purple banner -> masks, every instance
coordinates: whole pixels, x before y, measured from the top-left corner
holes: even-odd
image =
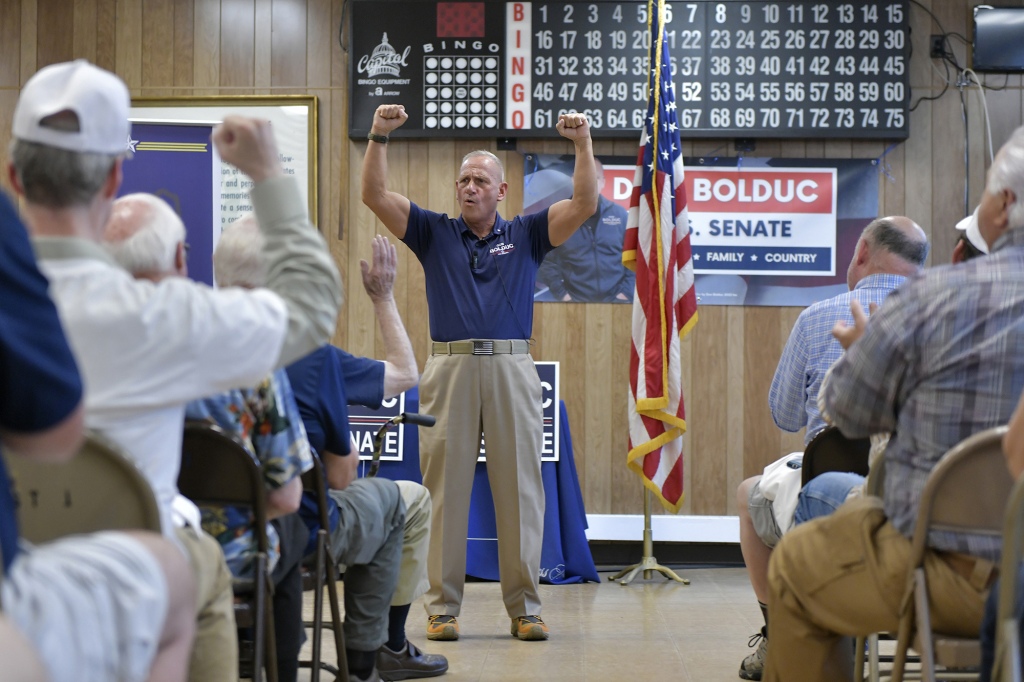
[[[119,195],[145,191],[154,194],[165,200],[181,216],[186,228],[186,238],[189,245],[188,262],[189,274],[192,279],[213,285],[212,254],[215,242],[215,231],[219,235],[220,162],[209,139],[213,124],[169,123],[133,123],[130,144],[135,154],[124,164],[124,180]]]

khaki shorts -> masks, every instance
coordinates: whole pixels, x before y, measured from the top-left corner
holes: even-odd
[[[782,533],[776,521],[773,509],[773,502],[765,498],[761,492],[759,479],[751,488],[748,499],[748,507],[756,533],[766,546],[773,548],[781,538]]]

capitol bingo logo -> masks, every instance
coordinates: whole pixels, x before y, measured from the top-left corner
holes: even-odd
[[[408,66],[407,59],[412,47],[407,47],[400,55],[389,42],[385,31],[382,38],[382,42],[375,48],[371,54],[362,56],[357,65],[357,72],[361,74],[365,73],[368,77],[387,76],[398,76],[400,72],[400,67]]]

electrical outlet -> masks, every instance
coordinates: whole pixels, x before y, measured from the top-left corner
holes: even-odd
[[[934,59],[939,59],[944,57],[945,53],[945,36],[938,34],[934,34],[930,36],[930,57]]]

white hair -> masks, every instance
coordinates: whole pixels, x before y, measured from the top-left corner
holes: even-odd
[[[264,239],[255,216],[251,213],[247,213],[225,227],[221,234],[213,254],[214,274],[218,286],[223,287],[235,286],[253,288],[265,286],[266,268],[263,258]]]
[[[470,159],[474,157],[481,156],[485,157],[493,161],[498,167],[500,174],[500,182],[505,182],[505,173],[503,165],[500,159],[496,155],[489,151],[483,150],[476,150],[470,152],[463,157],[460,167],[466,163]]]
[[[175,269],[175,258],[179,244],[185,241],[186,231],[181,219],[167,203],[155,195],[144,193],[133,193],[119,198],[114,204],[104,241],[105,248],[121,266],[134,275],[146,273],[166,273]]]
[[[989,171],[986,189],[990,193],[997,193],[1003,190],[1010,190],[1015,195],[1015,202],[1010,208],[1008,213],[1009,229],[1024,227],[1024,126],[1016,129],[1009,139],[999,151]]]

